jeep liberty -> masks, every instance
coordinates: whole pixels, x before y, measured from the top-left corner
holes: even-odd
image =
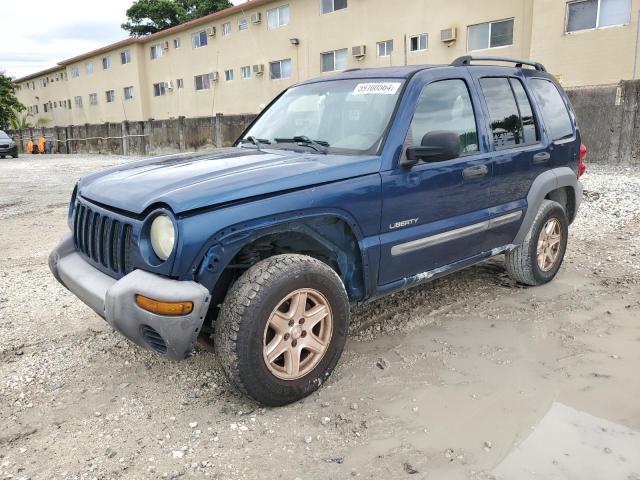
[[[541,64],[515,59],[464,56],[447,65],[355,69],[303,82],[284,91],[252,122],[233,147],[209,153],[180,154],[119,165],[81,178],[73,191],[68,212],[69,233],[50,255],[49,264],[55,278],[131,341],[175,361],[188,357],[199,335],[212,336],[216,355],[230,381],[242,392],[265,405],[278,406],[297,401],[319,388],[336,366],[347,339],[350,306],[429,281],[503,253],[507,270],[518,283],[535,286],[551,281],[560,268],[567,244],[569,227],[581,202],[585,152],[570,103],[558,83]]]

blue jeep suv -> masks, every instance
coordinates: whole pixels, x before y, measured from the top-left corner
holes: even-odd
[[[265,405],[283,405],[302,398],[321,386],[336,366],[347,339],[350,306],[426,282],[503,253],[507,270],[520,284],[540,285],[553,279],[561,265],[567,244],[568,230],[581,201],[585,151],[570,103],[559,85],[541,64],[506,58],[466,57],[447,65],[352,70],[303,82],[284,91],[257,117],[232,148],[204,154],[176,155],[124,164],[81,178],[73,192],[67,217],[71,233],[51,252],[50,269],[60,282],[130,340],[175,361],[188,357],[199,334],[212,337],[218,358],[231,382],[241,391]]]

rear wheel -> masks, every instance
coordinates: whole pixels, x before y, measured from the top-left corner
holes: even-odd
[[[226,374],[239,390],[265,405],[280,406],[299,400],[319,388],[334,369],[343,350],[348,331],[349,309],[348,298],[340,277],[329,266],[314,258],[293,254],[275,256],[260,262],[246,271],[228,292],[214,327],[214,348]]]
[[[564,208],[559,204],[550,200],[544,200],[538,213],[523,243],[513,250],[507,253],[505,257],[507,270],[511,277],[520,283],[533,286],[547,283],[555,277],[562,263],[566,249],[568,237],[568,220]]]

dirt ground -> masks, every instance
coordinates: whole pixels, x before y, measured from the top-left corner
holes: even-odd
[[[128,159],[103,156],[51,156],[0,160],[0,479],[115,479],[119,478],[316,479],[374,478],[379,479],[602,478],[640,480],[640,174],[633,168],[591,166],[584,179],[586,191],[583,206],[573,226],[565,263],[555,281],[540,288],[520,288],[505,274],[502,257],[426,285],[353,309],[351,335],[341,362],[325,387],[305,400],[284,408],[264,409],[236,394],[225,380],[209,346],[200,342],[192,359],[174,364],[130,344],[54,280],[47,267],[47,255],[66,231],[67,203],[75,180],[84,174]]]

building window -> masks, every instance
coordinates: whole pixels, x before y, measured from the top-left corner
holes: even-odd
[[[45,86],[46,88],[46,81],[43,77],[41,80],[40,78],[40,86],[44,88]]]
[[[35,90],[35,81],[32,81],[31,84],[31,89],[34,90]]]
[[[339,10],[347,8],[347,0],[320,0],[321,6],[321,13],[324,14],[330,13]]]
[[[222,35],[225,36],[230,35],[231,33],[231,23],[229,22],[227,22],[222,24]]]
[[[486,49],[513,45],[513,33],[514,19],[503,20],[474,25],[468,27],[468,38],[467,51]]]
[[[195,88],[197,91],[202,90],[209,89],[211,85],[211,78],[209,74],[202,74],[204,75],[199,75],[194,77],[195,84]]]
[[[75,96],[74,98],[74,102],[77,108],[82,108],[82,97],[80,96]]]
[[[242,31],[243,30],[247,30],[248,26],[248,21],[246,17],[241,17],[239,18],[238,19],[238,30]]]
[[[246,79],[251,77],[251,67],[249,66],[245,66],[241,67],[241,77],[242,79]]]
[[[130,87],[124,87],[123,91],[125,100],[129,100],[134,98],[134,90],[133,86],[128,86]]]
[[[180,78],[176,80],[176,85],[178,89],[183,89],[184,87],[184,80],[181,78]]]
[[[89,75],[93,74],[94,72],[94,67],[93,62],[89,62],[85,64],[86,73]]]
[[[181,46],[181,40],[180,38],[177,38],[173,39],[173,45],[174,49],[179,49]]]
[[[89,101],[90,105],[97,105],[98,102],[97,97],[97,93],[93,93],[89,94]]]
[[[228,69],[224,71],[225,76],[225,80],[228,81],[232,81],[234,78],[234,73],[233,69]]]
[[[48,104],[44,103],[46,104],[43,104],[43,107],[44,113],[47,113],[49,110]]]
[[[121,52],[120,51],[121,64],[127,64],[131,63],[131,53],[129,49],[128,49]]]
[[[267,18],[268,28],[272,29],[284,26],[289,24],[289,5],[283,6],[267,10]]]
[[[580,0],[567,3],[566,33],[582,30],[600,28],[610,26],[628,25],[630,23],[631,5],[631,0]]]
[[[330,72],[339,70],[343,70],[347,68],[348,49],[342,49],[334,51],[321,54],[321,72]]]
[[[153,84],[154,93],[154,97],[163,96],[166,94],[166,83],[164,82],[159,82],[161,83],[157,83]]]
[[[150,56],[151,60],[157,59],[163,56],[163,49],[161,44],[155,44],[157,45],[152,45],[150,48]]]
[[[391,55],[393,51],[393,40],[386,40],[388,41],[378,42],[377,44],[378,57],[387,57]]]
[[[206,46],[208,42],[206,31],[202,31],[192,34],[192,44],[193,48],[198,48]]]
[[[37,114],[39,113],[39,108],[36,104],[33,108],[34,113]],[[80,101],[80,105],[81,107],[81,103]]]
[[[427,50],[428,46],[428,34],[424,33],[426,34],[422,34],[410,37],[410,51],[414,52],[419,51]]]
[[[110,69],[112,65],[111,62],[111,57],[109,56],[107,56],[102,58],[102,68],[105,70]]]
[[[115,91],[113,90],[109,90],[105,92],[106,100],[107,103],[111,103],[114,102],[115,98]]]
[[[270,79],[287,79],[291,77],[291,59],[285,59],[277,61],[270,62]]]
[[[71,69],[71,77],[74,78],[78,78],[79,76],[79,70],[78,66],[72,66]],[[35,87],[34,88],[35,90]]]

